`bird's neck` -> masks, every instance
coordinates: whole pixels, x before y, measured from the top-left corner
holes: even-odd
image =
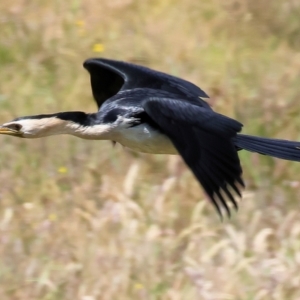
[[[96,113],[87,114],[83,112],[72,111],[68,112],[62,112],[51,114],[23,117],[21,121],[23,126],[25,130],[24,137],[29,138],[38,138],[55,135],[66,134],[72,135],[78,137],[85,139],[103,139],[101,140],[109,139],[109,134],[111,127],[109,124],[103,124],[99,118]]]
[[[87,114],[83,112],[65,112],[57,114],[57,118],[65,122],[65,131],[64,133],[72,135],[81,138],[85,139],[98,140],[103,140],[110,139],[111,132],[112,126],[109,124],[103,124],[97,117],[97,113],[91,113]]]
[[[114,122],[105,122],[99,113],[95,113],[87,114],[83,112],[74,112],[62,112],[53,114],[29,116],[30,117],[23,117],[22,120],[18,120],[24,128],[24,133],[23,137],[30,138],[39,138],[53,135],[68,134],[84,139],[101,140],[117,140],[123,133],[123,131],[132,126],[133,118],[127,118],[119,115]]]

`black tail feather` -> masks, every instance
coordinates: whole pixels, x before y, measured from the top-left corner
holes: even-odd
[[[296,161],[300,161],[300,142],[284,140],[276,139],[265,138],[247,135],[239,134],[234,138],[234,143],[236,147],[261,154],[279,158],[287,160]]]

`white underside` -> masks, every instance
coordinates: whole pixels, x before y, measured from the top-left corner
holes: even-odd
[[[173,144],[168,137],[144,123],[133,127],[119,129],[115,134],[115,141],[135,151],[140,152],[156,154],[178,154],[178,153]]]

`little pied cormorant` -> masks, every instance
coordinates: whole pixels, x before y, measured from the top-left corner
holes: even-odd
[[[179,78],[138,65],[114,60],[94,58],[84,61],[84,67],[90,72],[92,92],[98,106],[98,112],[89,114],[76,111],[21,117],[6,123],[0,127],[0,133],[25,138],[36,138],[60,134],[70,134],[84,139],[101,140],[111,140],[137,151],[156,154],[180,154],[202,186],[217,210],[222,217],[222,206],[230,217],[230,201],[234,208],[238,208],[234,195],[241,197],[241,190],[244,186],[238,151],[242,149],[287,160],[300,161],[300,142],[264,138],[240,134],[242,124],[235,120],[215,112],[211,108],[202,98],[208,98],[206,93],[194,84]]]

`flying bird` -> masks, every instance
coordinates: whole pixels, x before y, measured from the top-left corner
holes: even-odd
[[[209,97],[204,91],[190,82],[143,66],[125,62],[100,58],[93,58],[85,61],[84,66],[90,74],[92,92],[98,107],[97,113],[87,113],[78,111],[62,112],[20,117],[4,124],[0,128],[0,133],[22,138],[38,138],[52,135],[69,134],[80,138],[94,140],[110,140],[136,151],[155,154],[180,154],[199,182],[220,215],[225,211],[230,217],[230,208],[238,208],[236,197],[242,197],[241,191],[244,187],[242,172],[238,151],[242,149],[287,160],[300,161],[300,142],[266,138],[240,134],[243,125],[238,121],[213,111],[204,99]]]

